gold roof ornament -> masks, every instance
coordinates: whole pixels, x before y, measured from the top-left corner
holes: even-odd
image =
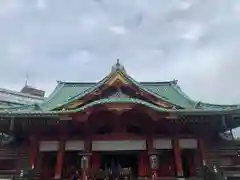
[[[119,60],[118,58],[116,64],[112,66],[112,68],[111,72],[113,73],[117,71],[121,71],[125,73],[126,73],[124,66],[122,64],[121,65]]]

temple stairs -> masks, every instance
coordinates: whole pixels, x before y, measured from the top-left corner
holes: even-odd
[[[0,162],[2,159],[2,161],[6,160],[10,160],[13,162],[12,167],[7,170],[0,170],[0,179],[8,179],[14,176],[17,180],[20,176],[20,171],[21,171],[20,167],[23,167],[23,165],[29,162],[28,150],[23,148],[10,147],[6,148],[7,147],[1,148],[0,146]]]
[[[213,148],[208,150],[208,160],[210,163],[211,164],[216,164],[219,169],[219,170],[223,172],[224,176],[230,177],[232,176],[236,176],[240,177],[240,165],[238,165],[240,162],[240,157],[237,156],[237,144],[236,144],[233,142],[229,142],[225,141],[220,144],[213,149]]]

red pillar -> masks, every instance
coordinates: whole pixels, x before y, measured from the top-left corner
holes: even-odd
[[[205,143],[203,139],[199,139],[198,141],[199,149],[200,152],[202,165],[205,166],[207,162],[205,161],[207,160],[206,155],[206,148]]]
[[[92,152],[92,156],[91,161],[92,159],[91,164],[93,165],[91,165],[94,170],[96,170],[100,168],[100,157],[98,152]]]
[[[139,155],[138,168],[138,175],[139,177],[143,177],[145,175],[144,171],[145,167],[144,168],[145,164],[144,159],[144,154],[142,151]]]
[[[179,144],[179,139],[177,138],[173,140],[174,154],[175,158],[175,162],[177,175],[178,177],[182,177],[183,175],[183,169],[182,165],[181,152]]]
[[[146,177],[148,176],[149,166],[149,157],[147,152],[145,150],[143,153],[142,151],[139,155],[139,163],[138,167],[139,177]]]
[[[147,164],[145,168],[146,168],[146,174],[152,177],[153,174],[157,175],[156,176],[156,177],[159,176],[155,173],[157,173],[155,169],[154,171],[151,167],[150,160],[151,155],[152,155],[156,153],[156,149],[154,147],[153,140],[153,136],[149,136],[147,139],[147,148],[148,154],[147,158],[146,162],[147,160],[146,164]]]
[[[38,151],[39,144],[38,139],[34,136],[30,138],[30,153],[29,160],[30,164],[29,165],[31,169],[34,169],[35,167],[36,159]]]
[[[57,160],[55,168],[55,172],[54,179],[60,179],[61,177],[62,172],[63,158],[65,147],[65,141],[61,140],[59,146],[59,148],[57,156]]]

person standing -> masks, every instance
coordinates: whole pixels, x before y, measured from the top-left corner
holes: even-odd
[[[118,168],[112,159],[111,164],[111,178],[110,176],[111,180],[117,180],[118,178]]]
[[[78,180],[77,173],[76,172],[72,174],[71,179],[72,180]]]

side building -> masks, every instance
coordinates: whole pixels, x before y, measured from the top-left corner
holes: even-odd
[[[240,109],[238,105],[217,105],[198,102],[191,99],[181,90],[176,81],[156,82],[138,82],[129,75],[118,61],[112,68],[109,74],[98,82],[59,82],[52,94],[41,103],[9,108],[0,110],[0,130],[2,137],[0,156],[0,176],[8,176],[14,174],[19,174],[20,170],[32,169],[35,179],[69,179],[74,169],[88,176],[95,176],[111,167],[112,162],[119,166],[123,171],[132,175],[130,176],[137,179],[144,178],[150,178],[154,172],[161,179],[203,179],[203,166],[207,165],[209,167],[216,166],[226,177],[240,177],[240,167],[237,142],[233,140],[230,133],[230,138],[223,134],[240,125]],[[83,158],[86,162],[84,169],[82,162]]]
[[[17,106],[27,105],[37,103],[37,104],[41,103],[44,99],[44,96],[45,92],[41,90],[25,85],[20,92],[15,91],[6,89],[0,88],[0,108],[5,108]]]

